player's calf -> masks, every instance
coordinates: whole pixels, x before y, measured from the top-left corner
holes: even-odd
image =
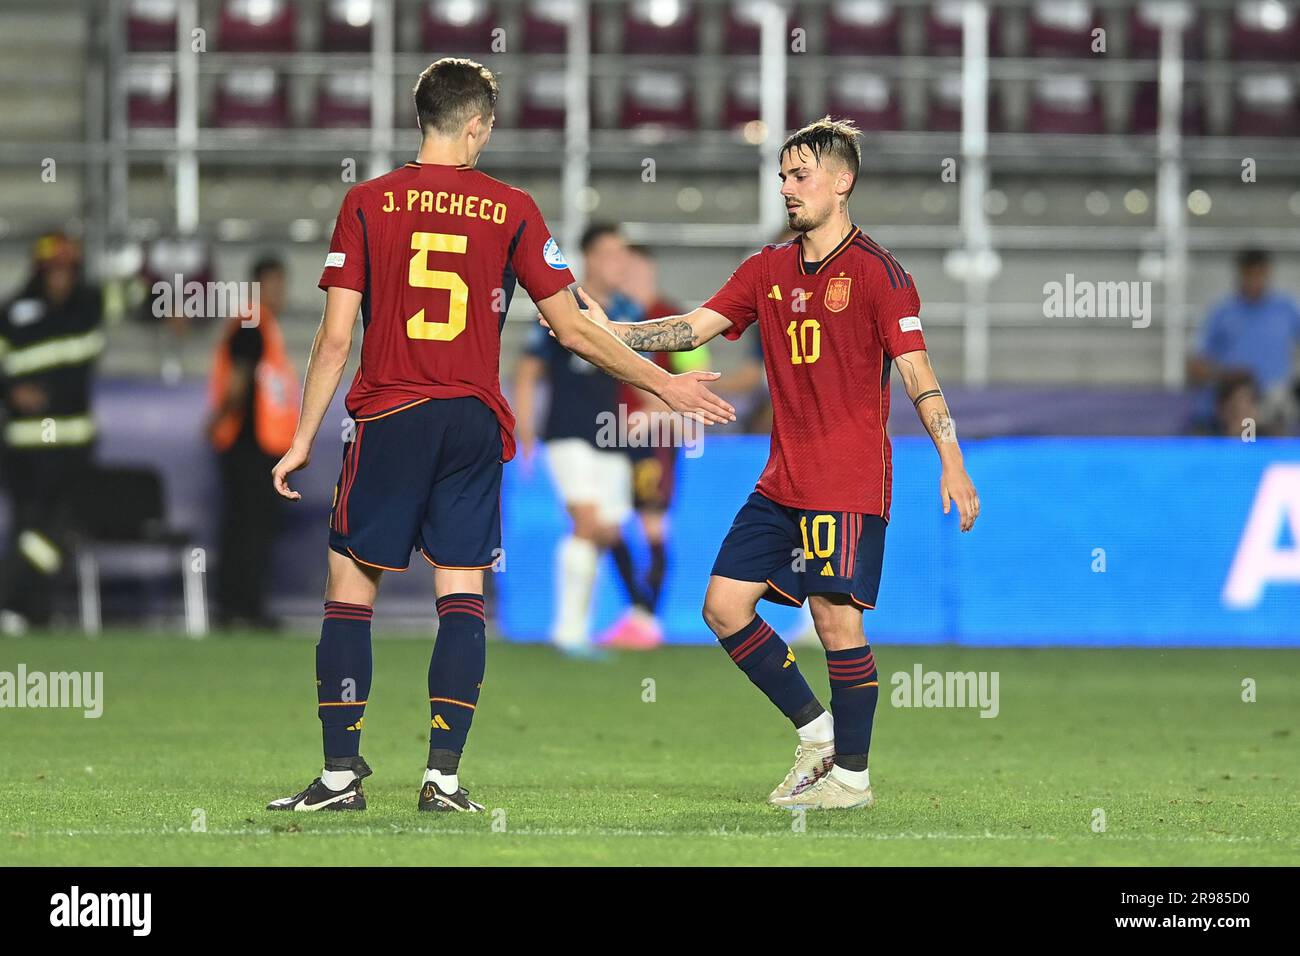
[[[439,631],[431,659],[428,677],[430,712],[430,741],[429,758],[418,801],[418,810],[425,811],[478,812],[484,807],[468,798],[468,792],[459,784],[458,767],[477,705],[485,670],[485,620],[483,596],[479,593],[462,592],[444,595],[437,600]]]
[[[372,607],[365,604],[329,600],[325,602],[321,637],[316,647],[316,669],[319,715],[326,758],[323,773],[299,793],[270,802],[268,810],[314,811],[319,810],[364,810],[366,802],[361,780],[372,772],[359,755],[360,739],[372,674],[371,630]]]
[[[801,737],[794,764],[783,780],[769,795],[768,801],[779,806],[815,782],[830,769],[836,750],[833,720],[817,700],[797,666],[794,652],[761,617],[755,616],[750,623],[733,634],[719,639],[720,643],[737,665],[792,723]]]
[[[324,754],[341,759],[355,757],[359,752],[365,709],[372,679],[371,621],[373,612],[371,606],[337,601],[326,601],[320,640],[316,647],[316,678],[318,697],[318,714],[322,727]]]
[[[757,614],[749,624],[729,636],[720,638],[720,644],[742,671],[796,727],[807,723],[824,712],[797,666],[794,653],[773,629]]]
[[[860,647],[826,651],[827,665],[831,689],[831,704],[837,735],[837,749],[831,774],[841,783],[852,789],[869,791],[868,759],[875,711],[879,694],[877,666],[871,648],[869,644]]]

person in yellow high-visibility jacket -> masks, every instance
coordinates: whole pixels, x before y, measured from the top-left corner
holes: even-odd
[[[94,362],[104,348],[101,290],[83,281],[78,245],[60,232],[41,236],[33,247],[33,273],[18,294],[0,307],[0,405],[4,412],[2,473],[13,505],[9,544],[0,573],[0,633],[21,633],[29,627],[43,627],[50,621],[57,578],[67,565],[67,536],[75,522],[73,507],[77,485],[90,466],[95,434],[90,395]]]

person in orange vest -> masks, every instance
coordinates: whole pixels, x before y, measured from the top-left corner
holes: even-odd
[[[229,320],[215,355],[209,393],[211,413],[207,425],[207,436],[218,454],[224,502],[220,534],[217,576],[217,621],[220,626],[274,629],[278,624],[267,612],[264,589],[281,501],[266,478],[276,461],[289,449],[296,425],[299,403],[298,377],[289,359],[276,318],[286,301],[286,268],[280,259],[268,257],[256,261],[252,273],[256,292],[252,307]]]

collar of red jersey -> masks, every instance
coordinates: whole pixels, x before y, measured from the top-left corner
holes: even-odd
[[[449,165],[451,164],[442,164],[422,163],[418,161],[410,161],[405,164],[406,167],[419,169],[426,168],[441,168],[461,170],[468,170],[473,168],[472,166],[465,164]]]
[[[860,227],[853,225],[850,231],[831,252],[821,259],[816,268],[811,274],[816,275],[821,273],[829,263],[839,256],[852,243],[853,239],[861,233]],[[804,266],[805,262],[803,244],[803,235],[800,235],[798,243],[798,265],[801,274],[809,275]]]

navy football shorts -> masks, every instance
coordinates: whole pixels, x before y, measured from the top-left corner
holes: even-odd
[[[810,594],[846,594],[861,608],[875,608],[882,567],[886,522],[880,515],[820,511],[783,506],[754,491],[737,515],[721,546],[711,574],[738,580],[767,583],[766,600],[800,607]]]
[[[499,553],[501,536],[500,499],[503,448],[496,415],[476,397],[425,400],[379,416],[357,419],[353,443],[347,446],[330,516],[329,548],[362,563],[387,570],[407,570],[412,550],[417,547],[435,568],[489,568]]]

